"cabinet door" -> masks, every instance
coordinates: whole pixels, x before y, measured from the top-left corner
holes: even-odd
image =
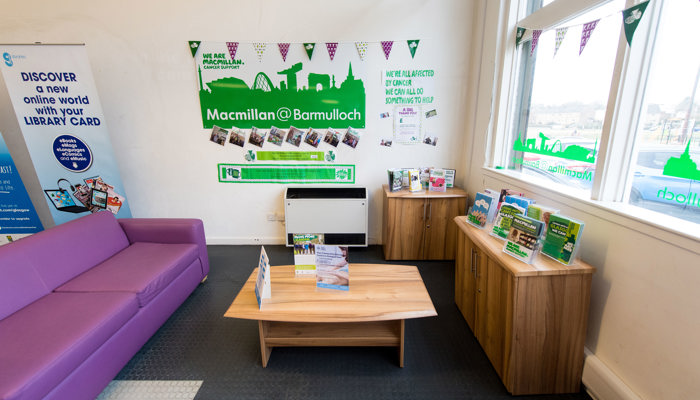
[[[386,206],[384,220],[385,224],[384,233],[384,251],[386,260],[414,260],[423,258],[424,230],[426,210],[426,202],[424,198],[411,199],[395,198],[385,198]]]
[[[455,283],[456,287],[455,300],[462,314],[471,330],[475,333],[476,291],[476,279],[475,266],[480,255],[477,248],[473,244],[460,229],[457,240],[456,259],[456,272]]]
[[[457,227],[453,220],[457,215],[464,215],[464,198],[430,198],[427,203],[427,212],[425,228],[425,246],[424,259],[455,259],[455,242]]]
[[[476,318],[476,336],[492,364],[503,380],[505,362],[507,338],[512,330],[512,325],[508,322],[512,313],[512,296],[513,280],[511,275],[497,263],[483,254],[478,258],[477,271]]]

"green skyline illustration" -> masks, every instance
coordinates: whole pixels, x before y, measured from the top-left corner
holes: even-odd
[[[690,145],[691,141],[689,140],[683,153],[678,157],[671,157],[664,166],[663,175],[684,178],[694,180],[700,180],[700,170],[697,165],[697,163],[692,160],[690,156]]]
[[[580,161],[588,163],[595,163],[597,152],[597,138],[593,150],[577,145],[570,145],[563,149],[563,145],[559,139],[555,140],[549,147],[547,143],[550,139],[541,132],[539,133],[540,143],[537,147],[537,138],[533,138],[523,141],[521,132],[519,133],[518,138],[514,143],[513,150],[516,151],[539,154],[570,160]]]
[[[287,69],[277,72],[281,77],[277,87],[263,71],[257,74],[250,87],[242,79],[235,77],[227,77],[204,83],[199,68],[200,101],[204,128],[211,128],[215,125],[222,127],[250,128],[254,126],[258,128],[297,126],[303,129],[308,127],[365,128],[365,89],[363,81],[353,75],[351,62],[348,66],[348,73],[344,81],[337,85],[335,75],[312,73],[307,74],[308,86],[299,87],[297,77],[304,65],[300,62]],[[289,110],[298,109],[302,113],[307,112],[306,117],[296,119],[293,111],[280,119],[277,111],[284,108]],[[236,119],[224,118],[210,118],[212,113],[207,110],[216,110],[220,113],[239,113]],[[341,120],[338,116],[342,113],[354,115],[352,120]],[[309,117],[309,113],[323,113],[323,119],[318,114]]]

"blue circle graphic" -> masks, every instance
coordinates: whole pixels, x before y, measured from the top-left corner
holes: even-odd
[[[74,136],[68,134],[57,136],[53,143],[53,153],[58,162],[65,168],[73,172],[82,172],[90,168],[93,160],[93,157],[90,149],[84,141]]]

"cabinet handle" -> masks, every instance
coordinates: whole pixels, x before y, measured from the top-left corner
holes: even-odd
[[[428,219],[431,220],[432,216],[432,203],[429,203],[429,210]]]
[[[475,253],[473,248],[470,248],[470,271],[473,276],[475,274],[474,261],[474,255]]]
[[[423,209],[423,215],[422,220],[425,221],[426,219],[426,205],[424,202]]]
[[[474,274],[475,280],[478,279],[478,274],[479,262],[478,264],[479,258],[478,253],[475,249],[474,253],[475,257],[474,268]]]

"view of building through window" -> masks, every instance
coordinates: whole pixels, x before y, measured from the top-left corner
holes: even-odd
[[[691,221],[700,223],[700,107],[697,100],[700,75],[700,54],[697,50],[696,40],[700,35],[700,7],[696,2],[664,1],[658,31],[654,45],[653,56],[646,89],[644,106],[640,124],[636,133],[636,161],[633,166],[629,198],[631,204]]]

